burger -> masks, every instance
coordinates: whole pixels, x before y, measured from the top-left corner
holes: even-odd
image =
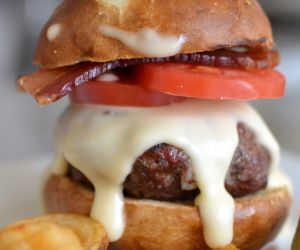
[[[278,98],[284,95],[285,77],[274,69],[279,61],[278,52],[273,49],[274,45],[270,23],[257,0],[189,0],[185,1],[127,0],[65,0],[59,6],[43,29],[38,42],[34,63],[39,66],[39,70],[18,80],[21,89],[31,94],[40,105],[46,105],[68,95],[70,99],[70,104],[58,122],[55,138],[55,154],[43,192],[46,207],[49,212],[63,212],[89,215],[103,225],[110,238],[110,249],[143,249],[147,250],[184,249],[198,250],[217,249],[232,244],[243,250],[259,249],[275,237],[288,214],[291,202],[288,180],[279,168],[279,145],[261,118],[247,102],[248,100]]]

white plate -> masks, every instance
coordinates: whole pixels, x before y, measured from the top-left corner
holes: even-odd
[[[0,227],[26,217],[35,216],[43,213],[41,198],[41,182],[44,173],[51,160],[51,156],[39,156],[32,159],[6,163],[0,163]],[[287,173],[293,181],[295,197],[300,197],[300,169],[299,167],[300,157],[287,153],[283,154],[282,164]],[[291,218],[279,237],[277,239],[275,244],[282,250],[290,249],[290,244],[296,222],[300,209],[300,199],[295,199],[291,217]]]

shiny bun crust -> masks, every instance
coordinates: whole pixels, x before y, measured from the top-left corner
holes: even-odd
[[[126,229],[121,239],[115,243],[111,244],[110,249],[117,250],[180,250],[184,249],[195,250],[208,250],[203,238],[202,227],[202,223],[197,209],[193,206],[181,204],[143,200],[126,199],[125,207],[126,219]],[[281,188],[262,192],[252,196],[236,199],[236,206],[234,228],[234,238],[233,242],[239,249],[248,250],[255,250],[259,249],[266,243],[270,241],[274,238],[281,227],[289,211],[291,200],[286,188]],[[94,193],[69,179],[71,178],[55,176],[51,176],[47,181],[44,192],[45,203],[49,212],[67,212],[83,214],[89,214],[93,200]]]
[[[273,44],[272,32],[269,21],[259,4],[256,0],[184,0],[163,1],[159,0],[64,0],[54,13],[41,32],[34,61],[38,65],[44,68],[54,68],[73,64],[84,61],[95,61],[99,62],[123,59],[137,58],[144,56],[129,49],[118,41],[101,35],[98,30],[101,24],[108,24],[121,29],[134,32],[146,27],[154,29],[160,33],[174,35],[185,35],[186,41],[180,53],[190,53],[208,51],[239,46],[246,46],[262,48],[271,48]],[[46,34],[51,32],[50,41]]]

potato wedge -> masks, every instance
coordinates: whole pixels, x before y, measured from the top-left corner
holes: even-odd
[[[292,246],[292,250],[299,250],[300,248],[300,218],[299,221],[298,225],[293,241]]]
[[[70,214],[52,214],[39,217],[23,220],[8,226],[4,229],[0,229],[0,250],[18,250],[22,249],[31,250],[41,250],[39,249],[48,250],[103,250],[107,249],[109,242],[107,234],[102,225],[88,217]]]

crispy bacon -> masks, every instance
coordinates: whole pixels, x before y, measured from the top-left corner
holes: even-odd
[[[18,80],[19,87],[23,90],[31,94],[37,101],[41,105],[46,105],[56,101],[62,97],[67,95],[74,90],[73,89],[82,84],[97,77],[102,74],[115,69],[144,63],[167,62],[194,63],[202,65],[218,67],[241,68],[248,70],[271,68],[276,66],[279,61],[279,54],[275,51],[269,51],[251,50],[242,48],[242,51],[226,50],[220,50],[212,52],[208,52],[187,54],[179,54],[172,57],[160,58],[140,58],[119,60],[101,63],[91,62],[77,63],[79,64],[48,70],[40,70],[30,75],[22,77]]]
[[[40,70],[28,76],[21,77],[18,81],[18,83],[21,89],[31,94],[37,101],[41,105],[45,105],[54,102],[64,96],[68,94],[77,86],[87,81],[96,77],[102,73],[103,69],[102,64],[96,63],[85,63],[49,70]]]

